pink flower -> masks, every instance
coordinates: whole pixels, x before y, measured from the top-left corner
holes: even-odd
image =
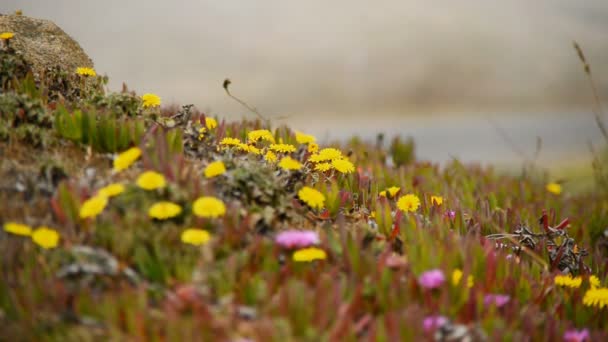
[[[585,329],[579,331],[574,329],[565,332],[564,337],[564,341],[569,342],[582,342],[586,340],[588,341],[590,340],[589,331]]]
[[[445,276],[443,272],[439,269],[435,269],[433,270],[427,271],[421,274],[418,280],[421,286],[428,289],[432,289],[440,287],[445,281]]]
[[[431,332],[440,327],[448,323],[448,319],[446,317],[439,315],[435,315],[437,316],[427,316],[423,321],[423,328],[426,333]]]
[[[309,246],[318,244],[320,240],[318,235],[315,231],[310,231],[288,230],[290,231],[285,231],[278,234],[275,239],[275,242],[282,247],[287,248],[304,248]]]
[[[497,307],[501,307],[508,303],[510,301],[510,297],[508,295],[496,294],[489,294],[485,296],[484,301],[484,305],[488,306],[493,304]]]
[[[451,220],[455,219],[456,215],[456,212],[453,210],[448,210],[445,215],[447,215],[445,216]]]

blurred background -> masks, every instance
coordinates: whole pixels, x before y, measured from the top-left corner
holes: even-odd
[[[140,93],[152,92],[161,96],[164,104],[194,104],[206,113],[232,119],[254,116],[225,94],[222,85],[224,78],[232,79],[231,91],[267,116],[325,140],[344,139],[355,134],[372,141],[382,131],[389,137],[396,134],[415,137],[417,154],[423,158],[441,162],[456,156],[464,161],[512,165],[522,161],[522,153],[533,156],[538,136],[542,141],[540,163],[554,167],[591,161],[588,142],[598,142],[600,137],[591,112],[593,97],[580,63],[572,46],[573,39],[581,44],[591,64],[600,97],[608,99],[608,0],[514,0],[506,1],[472,0],[386,1],[332,0],[287,1],[205,0],[196,1],[124,0],[85,1],[77,0],[3,0],[0,12],[9,13],[21,8],[25,15],[52,20],[78,41],[93,60],[97,71],[110,77],[110,89],[119,90],[123,82]]]

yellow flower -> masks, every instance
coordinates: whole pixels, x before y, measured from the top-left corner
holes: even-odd
[[[161,103],[161,99],[158,95],[150,93],[145,93],[147,94],[142,95],[143,105],[144,108],[158,107]]]
[[[298,250],[294,253],[292,257],[294,261],[299,262],[310,262],[316,260],[326,260],[327,256],[325,251],[318,248],[312,247]]]
[[[205,117],[205,122],[206,128],[210,130],[216,128],[218,125],[217,120],[211,117]]]
[[[4,224],[4,231],[5,231],[12,234],[24,236],[30,236],[32,231],[31,227],[27,225],[13,222],[8,222]]]
[[[401,190],[400,187],[393,186],[389,188],[388,188],[385,190],[380,192],[379,195],[383,197],[386,197],[388,192],[391,198],[396,196],[399,191]]]
[[[379,191],[379,196],[384,197],[386,197],[387,193],[387,192],[388,191],[384,190],[380,192]]]
[[[5,40],[9,40],[13,38],[14,37],[14,33],[10,32],[4,32],[0,34],[0,39]]]
[[[113,167],[114,171],[118,172],[123,170],[129,167],[141,156],[142,152],[138,147],[133,147],[121,153],[114,159],[113,163]]]
[[[589,281],[591,288],[596,288],[600,287],[600,282],[599,278],[595,275],[591,275],[589,278]]]
[[[106,186],[98,190],[97,195],[102,196],[108,197],[113,197],[118,195],[125,191],[125,186],[119,183],[114,183]]]
[[[277,157],[276,154],[271,151],[267,151],[267,152],[264,158],[267,162],[269,162],[273,163],[277,161]]]
[[[164,220],[175,217],[181,214],[182,210],[181,206],[171,202],[166,201],[162,201],[156,203],[151,206],[148,212],[149,217],[154,218],[160,220]]]
[[[323,163],[317,163],[314,169],[317,171],[324,172],[328,171],[332,169],[332,164],[325,162],[321,162]]]
[[[316,138],[312,135],[305,134],[301,132],[296,131],[295,134],[296,141],[300,144],[307,144],[314,143],[316,142]]]
[[[587,290],[584,296],[583,301],[584,306],[594,306],[600,309],[604,307],[608,306],[608,288],[601,287],[599,288],[594,288]]]
[[[198,140],[203,140],[205,132],[207,131],[207,128],[205,127],[201,127],[201,129],[200,127],[198,131],[199,133]]]
[[[198,246],[208,243],[210,241],[211,237],[210,233],[206,230],[194,228],[190,228],[183,231],[181,235],[181,241],[184,243],[193,245]]]
[[[152,190],[166,187],[166,182],[165,177],[161,174],[157,172],[153,171],[146,171],[137,178],[136,183],[140,188],[147,190]]]
[[[462,278],[463,274],[462,270],[458,269],[455,269],[452,273],[452,282],[453,286],[457,286],[459,285]],[[467,284],[466,284],[468,288],[472,288],[474,284],[473,278],[472,274],[467,277]]]
[[[412,194],[408,194],[404,196],[403,196],[399,199],[397,203],[397,207],[404,212],[412,212],[416,211],[419,207],[420,205],[420,201],[418,197],[416,195]]]
[[[204,174],[206,178],[210,178],[218,176],[223,174],[227,171],[226,170],[224,163],[221,161],[216,161],[211,163],[205,168],[204,173]]]
[[[552,183],[548,183],[546,186],[546,190],[551,193],[557,195],[561,194],[562,190],[562,188],[560,184],[553,182]]]
[[[107,205],[108,201],[108,197],[101,195],[97,195],[90,198],[83,203],[80,209],[79,214],[80,218],[86,219],[87,218],[93,218],[97,216],[104,210]]]
[[[325,197],[322,193],[315,189],[306,186],[299,190],[298,194],[298,198],[304,202],[313,209],[322,209],[324,205]]]
[[[338,171],[344,174],[350,173],[354,172],[355,168],[353,164],[349,160],[345,159],[336,159],[332,161],[332,166]]]
[[[434,205],[440,206],[443,202],[443,197],[439,196],[431,196],[431,203]]]
[[[96,73],[94,69],[93,68],[85,67],[79,67],[76,69],[76,73],[79,75],[84,76],[89,76],[93,77],[96,76]]]
[[[257,155],[261,155],[262,154],[262,150],[252,145],[244,144],[239,144],[238,147],[240,150]]]
[[[44,226],[42,226],[33,231],[31,237],[35,243],[43,248],[48,249],[55,248],[58,244],[60,236],[57,231]]]
[[[270,150],[281,153],[288,153],[295,152],[296,150],[295,146],[288,144],[271,144],[269,147]]]
[[[570,275],[556,275],[554,278],[554,284],[558,286],[568,287],[573,288],[578,288],[581,286],[582,282],[582,277],[578,276],[574,278]]]
[[[219,217],[224,215],[226,211],[226,207],[222,201],[214,197],[199,197],[193,204],[193,210],[194,214],[200,217],[209,218],[214,218]]]
[[[283,158],[282,158],[278,165],[283,169],[288,170],[299,170],[302,168],[302,164],[298,161],[288,156]]]
[[[220,141],[220,145],[229,146],[233,146],[240,145],[241,143],[240,139],[227,137],[225,138],[224,138]]]
[[[319,148],[318,144],[314,143],[309,143],[307,151],[313,154],[318,152]]]
[[[333,148],[324,148],[316,154],[310,156],[309,160],[313,162],[317,162],[330,161],[343,158],[342,153],[340,150]]]
[[[250,143],[254,143],[261,139],[261,140],[265,140],[270,142],[273,143],[275,142],[274,138],[272,134],[269,130],[263,129],[259,130],[250,131],[248,134],[248,140]]]

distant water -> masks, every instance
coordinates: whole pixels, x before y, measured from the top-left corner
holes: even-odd
[[[588,142],[592,142],[598,147],[602,141],[600,132],[591,113],[573,113],[556,115],[533,114],[529,115],[495,115],[485,116],[477,115],[465,116],[451,115],[428,117],[385,117],[381,116],[369,117],[334,118],[330,117],[289,118],[286,123],[298,129],[314,134],[323,141],[343,140],[355,135],[367,141],[375,141],[378,133],[385,133],[385,144],[389,143],[393,136],[414,137],[416,145],[416,153],[419,158],[436,162],[445,162],[455,157],[464,162],[472,162],[500,164],[514,164],[524,160],[516,150],[532,158],[536,150],[537,136],[541,139],[542,145],[538,160],[548,166],[565,165],[569,162],[588,162],[591,158]]]

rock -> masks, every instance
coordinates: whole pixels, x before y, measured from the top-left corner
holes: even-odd
[[[20,15],[0,15],[0,32],[12,32],[16,35],[10,42],[10,47],[22,54],[25,60],[31,67],[35,73],[40,73],[49,68],[58,66],[68,71],[74,70],[78,67],[93,67],[93,63],[77,42],[73,39],[54,23],[48,20],[38,19]]]

